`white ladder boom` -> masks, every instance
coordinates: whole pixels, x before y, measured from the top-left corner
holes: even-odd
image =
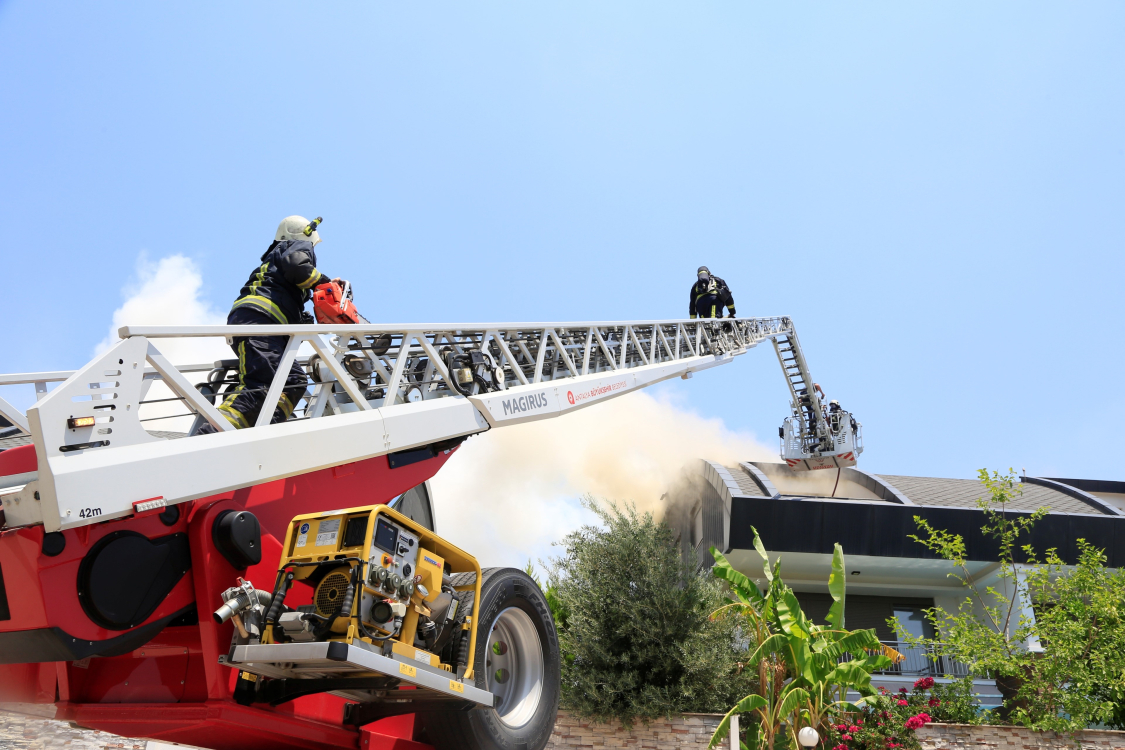
[[[558,416],[665,380],[724,364],[767,339],[796,340],[792,321],[786,317],[724,320],[463,324],[146,327],[122,327],[118,344],[76,372],[0,376],[0,384],[67,379],[27,411],[26,427],[31,433],[40,470],[36,480],[4,492],[37,498],[7,524],[42,522],[48,532],[131,515],[137,502],[152,501],[168,505],[382,455],[418,449],[446,450],[460,438],[492,428]],[[195,385],[185,373],[199,373],[203,366],[176,367],[161,354],[160,343],[171,338],[252,336],[285,336],[288,344],[255,426],[235,431],[214,406],[232,384],[228,362],[216,363],[207,383]],[[143,415],[157,399],[145,401],[152,383],[162,381],[182,410],[197,423],[183,439],[162,438],[145,429]],[[293,360],[302,364],[312,380],[300,407],[288,422],[268,425]],[[205,421],[217,428],[217,434],[194,434]]]

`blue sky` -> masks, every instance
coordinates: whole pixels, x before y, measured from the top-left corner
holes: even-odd
[[[82,366],[106,332],[141,257],[189,256],[202,271],[205,303],[225,311],[285,214],[323,215],[321,268],[353,280],[363,314],[379,321],[581,320],[680,317],[696,266],[706,264],[731,284],[740,315],[793,315],[817,380],[863,420],[868,449],[862,467],[884,473],[971,477],[977,467],[1026,467],[1031,474],[1125,479],[1120,457],[1123,244],[1125,229],[1125,5],[1118,2],[740,3],[333,3],[62,4],[0,1],[0,187],[8,297],[0,339],[0,372]],[[770,442],[788,406],[773,351],[763,347],[736,363],[663,388],[685,406]]]

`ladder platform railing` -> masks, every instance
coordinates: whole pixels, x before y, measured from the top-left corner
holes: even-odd
[[[554,417],[668,379],[723,364],[765,340],[794,332],[789,317],[747,319],[461,324],[144,327],[121,328],[122,340],[40,398],[26,415],[41,471],[23,493],[35,492],[45,527],[54,530],[131,514],[135,503],[154,499],[170,504],[375,456],[437,445],[498,426]],[[279,336],[287,339],[277,374],[267,388],[260,413],[252,427],[236,431],[216,407],[225,394],[192,381],[206,366],[176,367],[160,350],[167,340],[204,337],[235,338],[243,336]],[[165,408],[174,400],[198,426],[209,422],[218,432],[168,441],[146,430],[142,411]],[[294,361],[311,376],[299,412],[287,423],[268,424]],[[158,382],[170,391],[169,398],[151,399],[149,389]],[[219,387],[230,387],[230,373],[223,373]]]

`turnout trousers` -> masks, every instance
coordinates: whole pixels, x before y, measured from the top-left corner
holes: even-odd
[[[289,339],[286,336],[234,337],[232,347],[238,357],[238,384],[226,396],[217,409],[237,428],[246,428],[255,424]],[[303,368],[295,361],[290,370],[280,399],[271,419],[271,424],[286,421],[292,414],[297,404],[305,394],[308,380]],[[227,320],[227,325],[276,325],[277,321],[263,312],[245,306],[231,310]],[[214,432],[209,424],[200,432]]]

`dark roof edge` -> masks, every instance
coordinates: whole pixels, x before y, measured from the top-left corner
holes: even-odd
[[[1125,481],[1100,480],[1082,479],[1058,478],[1043,478],[1056,482],[1090,493],[1101,492],[1120,494],[1125,494]]]
[[[950,507],[910,507],[873,501],[856,502],[808,499],[795,503],[784,497],[778,499],[741,497],[733,500],[728,546],[734,550],[752,550],[753,544],[752,527],[757,529],[768,549],[775,553],[808,553],[831,555],[835,542],[843,542],[848,555],[911,559],[938,559],[935,554],[909,539],[912,517],[920,516],[936,526],[963,537],[968,561],[997,561],[998,541],[981,530],[983,511],[978,508]],[[1077,539],[1085,539],[1108,555],[1108,567],[1125,568],[1125,516],[1110,517],[1102,513],[1078,514],[1051,514],[1032,527],[1027,541],[1037,550],[1056,549],[1067,565],[1075,565],[1081,554]],[[1013,516],[1027,516],[1026,511],[1008,511]]]
[[[1097,509],[1107,515],[1118,516],[1125,515],[1114,506],[1081,489],[1057,480],[1044,478],[1023,476],[1019,479],[1024,483],[1041,486],[1048,488],[1079,500]]]

